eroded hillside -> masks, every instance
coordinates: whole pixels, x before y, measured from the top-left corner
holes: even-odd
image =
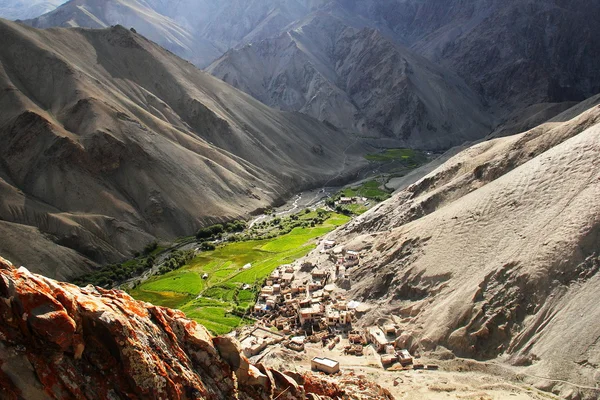
[[[598,391],[593,389],[599,382],[600,348],[599,311],[594,295],[600,288],[600,210],[597,199],[600,194],[600,108],[597,96],[562,114],[553,120],[523,134],[480,143],[458,154],[430,174],[332,235],[347,248],[362,251],[361,264],[350,271],[352,283],[350,295],[376,305],[361,321],[366,324],[390,318],[402,327],[402,343],[411,349],[433,350],[439,345],[452,350],[456,355],[485,360],[497,359],[515,367],[526,380],[566,398],[597,398]]]
[[[203,224],[246,215],[305,187],[336,178],[362,163],[352,153],[356,139],[302,115],[275,111],[196,68],[142,37],[122,27],[101,30],[61,29],[39,30],[3,21],[0,26],[3,42],[0,48],[0,105],[3,111],[0,117],[0,137],[4,144],[0,149],[0,229],[6,238],[0,245],[0,250],[21,265],[44,265],[46,275],[63,278],[72,277],[94,264],[121,261],[156,237],[171,238],[192,234]]]
[[[395,44],[374,29],[358,29],[347,25],[346,21],[324,13],[316,13],[290,26],[288,31],[275,38],[263,40],[228,52],[208,67],[207,71],[269,105],[282,110],[298,111],[341,127],[360,132],[366,136],[385,136],[397,138],[406,146],[417,148],[444,149],[483,137],[490,132],[492,120],[480,99],[462,80],[447,70],[441,69],[404,47]]]

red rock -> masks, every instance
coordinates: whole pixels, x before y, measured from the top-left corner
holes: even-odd
[[[328,399],[345,394],[340,386],[309,374],[302,376],[303,385],[285,374],[260,365],[252,366],[241,352],[238,343],[227,337],[213,338],[204,327],[186,318],[183,313],[134,300],[124,292],[90,287],[81,288],[32,274],[23,268],[16,269],[0,256],[0,399],[23,399],[28,392],[37,398],[64,399],[224,399],[272,399],[278,396],[280,400],[306,399],[309,393],[318,394],[313,398]],[[15,377],[16,366],[20,367],[32,376]]]

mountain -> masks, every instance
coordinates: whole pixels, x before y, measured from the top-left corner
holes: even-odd
[[[4,18],[12,20],[34,18],[53,10],[61,4],[65,2],[65,0],[28,0],[24,1],[20,0],[0,0],[0,18]]]
[[[229,337],[212,337],[204,327],[188,319],[180,312],[136,301],[124,292],[87,287],[83,289],[33,274],[23,268],[15,269],[9,262],[0,258],[0,387],[2,399],[117,399],[144,398],[167,399],[243,399],[330,400],[341,397],[356,400],[380,399],[387,400],[393,399],[384,389],[359,378],[346,379],[344,383],[337,383],[309,373],[284,372],[251,363],[242,354],[239,344]],[[358,391],[370,386],[371,395],[360,396]]]
[[[364,160],[356,154],[361,145],[354,137],[300,114],[276,111],[180,59],[139,35],[119,26],[104,30],[62,29],[39,30],[15,23],[0,21],[0,105],[3,111],[0,116],[0,230],[2,237],[0,251],[21,265],[44,265],[44,275],[65,279],[77,275],[99,263],[113,263],[129,257],[155,238],[173,238],[192,234],[202,225],[249,215],[302,189],[339,178],[361,166]]]
[[[109,0],[105,1],[87,0],[72,0],[53,11],[34,19],[22,21],[27,24],[37,28],[64,27],[106,28],[115,25],[122,25],[128,28],[133,27],[143,35],[170,51],[199,66],[205,66],[223,53],[210,42],[198,37],[166,16],[158,13],[142,0]]]
[[[208,67],[207,71],[269,105],[283,110],[298,111],[347,129],[356,130],[367,136],[385,135],[401,139],[406,146],[433,149],[443,149],[485,136],[490,131],[491,119],[477,96],[457,77],[387,39],[377,31],[369,28],[358,29],[348,26],[341,19],[319,12],[292,26],[290,30],[275,38],[253,43],[227,53]]]
[[[161,0],[147,0],[150,5],[159,12],[170,17],[192,31],[198,36],[213,43],[224,52],[239,45],[266,38],[281,33],[286,26],[303,17],[309,12],[306,2],[301,0],[231,0],[220,2],[216,2],[209,0],[181,0],[174,5],[167,1]]]
[[[251,88],[258,98],[270,100],[269,104],[287,109],[291,103],[301,110],[301,95],[308,96],[310,88],[294,88],[293,97],[281,99],[281,87],[270,83],[268,73],[262,89],[257,88],[256,76],[244,77],[254,68],[267,61],[248,54],[250,43],[265,56],[268,52],[263,47],[277,47],[281,57],[269,56],[269,63],[280,67],[278,75],[290,75],[294,85],[307,86],[308,79],[294,76],[306,68],[309,76],[314,68],[329,80],[317,79],[313,84],[324,84],[332,99],[325,101],[323,114],[347,114],[362,110],[360,105],[347,104],[349,99],[336,90],[347,81],[327,82],[333,77],[329,63],[334,57],[330,54],[324,65],[307,65],[306,57],[321,53],[326,44],[313,39],[322,35],[327,43],[338,43],[332,28],[313,23],[317,14],[336,27],[341,19],[348,28],[377,30],[382,38],[396,45],[390,57],[399,50],[405,59],[408,49],[428,60],[446,75],[457,74],[474,92],[500,122],[524,108],[539,104],[578,102],[600,91],[600,79],[596,73],[594,56],[600,49],[600,3],[594,0],[582,0],[578,7],[566,6],[563,0],[488,0],[484,1],[466,0],[391,0],[387,1],[325,0],[229,0],[218,2],[207,0],[183,0],[176,2],[161,0],[71,0],[53,12],[27,23],[38,27],[67,26],[102,27],[119,24],[134,28],[147,37],[200,67],[205,67],[221,56],[218,67],[210,67],[222,77],[239,69],[239,61],[260,63],[247,65],[246,70],[237,72],[239,87]],[[374,99],[376,109],[406,108],[406,102],[385,96]],[[343,126],[356,125],[362,129],[363,119],[370,116],[357,115],[343,119]],[[304,54],[291,57],[293,44],[308,40],[313,47],[300,48]],[[372,130],[382,128],[385,135],[391,122],[371,121]],[[319,115],[320,100],[314,106],[304,104],[311,115]],[[431,115],[433,126],[443,124],[438,115]],[[448,90],[437,93],[446,95],[454,89],[456,82],[450,82]],[[481,123],[477,103],[475,122]],[[379,112],[376,119],[385,119],[385,112]],[[409,115],[407,125],[413,124],[414,116]],[[315,31],[308,37],[303,28]],[[461,83],[459,93],[463,94],[465,84]],[[450,104],[443,111],[452,114]],[[236,50],[243,54],[235,55],[228,50]],[[283,72],[286,64],[292,70]]]
[[[594,0],[583,0],[575,4],[557,0],[451,0],[447,1],[427,0],[411,0],[369,1],[341,0],[345,7],[353,12],[377,23],[380,28],[425,57],[458,73],[492,103],[510,111],[537,103],[552,102],[579,101],[600,92],[600,79],[596,71],[594,55],[600,50],[600,3]]]
[[[400,326],[402,347],[427,351],[443,346],[458,356],[495,361],[538,387],[553,391],[562,398],[594,399],[598,392],[585,389],[597,385],[600,360],[600,310],[597,306],[596,295],[600,289],[600,205],[596,200],[600,194],[600,95],[525,133],[482,142],[459,153],[429,174],[330,236],[346,248],[362,251],[360,266],[348,271],[352,282],[349,297],[372,304],[374,310],[363,317],[362,324],[391,320]],[[326,263],[321,255],[313,253],[314,262]]]

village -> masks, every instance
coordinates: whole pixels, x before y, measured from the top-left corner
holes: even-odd
[[[350,276],[352,269],[360,264],[361,252],[345,249],[332,240],[323,240],[316,249],[321,256],[318,265],[308,262],[298,264],[282,265],[272,272],[262,288],[253,310],[253,316],[258,322],[239,338],[244,354],[249,358],[258,357],[267,349],[276,345],[300,353],[315,355],[311,360],[311,369],[329,374],[338,373],[343,365],[332,356],[325,358],[324,351],[331,355],[339,354],[345,356],[366,357],[369,350],[370,362],[389,370],[426,369],[437,369],[437,365],[422,365],[414,360],[408,349],[404,348],[405,343],[398,325],[391,323],[358,328],[354,324],[359,316],[370,310],[366,304],[346,298],[345,292],[350,288]]]

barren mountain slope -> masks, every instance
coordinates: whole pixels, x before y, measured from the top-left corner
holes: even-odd
[[[271,106],[285,110],[299,111],[341,127],[358,130],[369,136],[385,135],[399,138],[408,146],[434,149],[447,148],[465,141],[481,138],[489,133],[491,121],[478,98],[462,81],[450,73],[445,72],[407,49],[394,44],[375,30],[351,28],[342,21],[328,14],[316,13],[291,27],[289,31],[275,38],[253,43],[237,50],[231,50],[209,67],[207,71]]]
[[[481,143],[458,154],[429,175],[332,235],[349,248],[363,249],[362,265],[350,271],[353,296],[377,304],[376,311],[365,316],[364,323],[392,316],[404,329],[403,339],[408,347],[432,349],[441,344],[459,355],[484,359],[499,358],[512,364],[528,380],[565,398],[597,399],[598,390],[588,389],[600,384],[600,326],[596,295],[600,289],[600,187],[600,105],[598,96],[564,113],[553,121],[522,134]]]
[[[4,38],[0,48],[0,139],[4,144],[0,149],[0,220],[40,228],[36,240],[30,241],[32,232],[3,224],[1,230],[10,232],[9,243],[22,244],[16,249],[3,242],[2,247],[15,257],[14,262],[31,266],[50,240],[61,246],[46,251],[51,255],[44,272],[63,278],[86,266],[80,262],[82,256],[97,262],[115,262],[140,249],[155,236],[169,238],[193,233],[201,224],[247,214],[304,187],[326,181],[360,165],[360,158],[351,155],[353,139],[306,116],[276,111],[177,58],[145,39],[121,27],[104,30],[62,29],[39,30],[8,22],[0,22],[0,35]]]
[[[65,0],[0,0],[0,18],[4,18],[12,20],[34,18],[53,10],[61,4],[65,2]]]
[[[107,0],[103,1],[89,0],[72,0],[59,7],[51,12],[34,19],[24,21],[25,23],[37,28],[64,27],[105,28],[119,24],[129,28],[133,27],[143,35],[183,58],[201,67],[205,66],[222,54],[221,50],[214,46],[212,42],[204,40],[166,16],[157,12],[143,0]]]
[[[188,319],[180,312],[136,301],[124,292],[98,289],[89,286],[83,289],[33,274],[24,268],[16,269],[0,256],[0,383],[0,398],[36,400],[57,399],[203,399],[219,400],[240,399],[277,399],[284,400],[348,398],[354,400],[392,399],[385,390],[354,377],[354,383],[336,384],[311,374],[285,373],[260,365],[252,365],[243,355],[238,343],[227,337],[212,337],[204,327]],[[361,389],[368,385],[372,394],[360,395]]]
[[[566,2],[562,0],[447,0],[408,0],[372,1],[339,0],[348,9],[373,21],[400,41],[410,46],[418,53],[458,73],[491,101],[511,110],[537,103],[550,102],[579,101],[600,91],[600,77],[597,73],[595,56],[600,50],[600,3],[595,0],[583,0],[576,2]]]

